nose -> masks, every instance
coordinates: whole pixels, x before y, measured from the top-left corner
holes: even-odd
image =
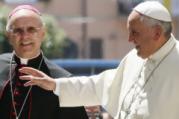
[[[24,29],[22,33],[21,31],[20,37],[21,35],[21,38],[26,38],[30,36],[30,33],[26,30],[28,29]]]

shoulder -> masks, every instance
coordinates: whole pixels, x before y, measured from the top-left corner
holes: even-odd
[[[0,60],[7,60],[11,58],[12,54],[13,53],[2,53],[4,54],[0,54]]]
[[[45,62],[47,66],[49,69],[50,73],[53,78],[66,77],[72,76],[70,75],[72,74],[68,72],[68,71],[61,67],[53,63],[51,62],[53,61],[51,61],[46,58],[45,57]]]
[[[127,70],[127,71],[132,69],[134,69],[130,67],[140,68],[144,61],[144,59],[143,59],[137,55],[137,53],[136,49],[131,50],[122,60],[121,60],[119,68],[120,66],[121,68],[119,69]]]
[[[10,66],[11,60],[10,62],[12,55],[12,53],[4,53],[6,54],[1,54],[0,57],[0,68],[1,66],[0,71],[0,76],[2,80],[4,78],[9,75],[7,74],[9,69],[9,64]]]
[[[0,57],[0,62],[3,63],[1,62],[8,63],[9,63],[12,56],[12,53],[3,53],[5,54],[1,54]]]
[[[125,63],[134,63],[135,64],[139,62],[139,63],[143,62],[143,59],[137,55],[137,50],[136,49],[132,49],[123,59]]]

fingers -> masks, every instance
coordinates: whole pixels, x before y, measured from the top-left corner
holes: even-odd
[[[35,76],[42,77],[46,75],[42,72],[36,69],[29,67],[24,67],[18,70],[21,71],[19,72],[26,74]]]
[[[40,86],[41,82],[42,79],[43,81],[43,78],[37,77],[35,77],[31,75],[26,75],[18,77],[22,80],[27,80],[29,81],[25,83],[24,86],[27,86],[25,87],[35,85]]]
[[[33,80],[29,81],[24,84],[25,87],[37,85],[37,84],[33,82]]]
[[[25,75],[18,77],[22,80],[33,80],[33,76],[31,75]]]
[[[36,69],[29,67],[24,67],[19,70],[21,73],[28,74],[26,75],[20,76],[20,79],[23,80],[27,80],[29,81],[25,83],[24,86],[31,86],[35,85],[40,87],[46,90],[54,90],[56,86],[56,84],[54,80],[50,77],[44,73]]]

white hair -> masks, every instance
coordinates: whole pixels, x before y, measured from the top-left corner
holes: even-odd
[[[161,27],[166,37],[169,37],[172,31],[172,23],[170,22],[166,22],[155,19],[142,15],[141,16],[140,18],[141,22],[142,22],[146,24],[147,25],[152,27],[157,25]]]

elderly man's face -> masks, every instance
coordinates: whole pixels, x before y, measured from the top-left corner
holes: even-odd
[[[154,27],[149,26],[142,21],[140,17],[141,17],[140,14],[134,11],[130,14],[130,15],[128,19],[127,28],[128,26],[129,34],[129,42],[133,42],[137,51],[138,56],[143,57],[141,58],[146,58],[148,57],[156,51],[158,47],[158,37],[156,37],[156,28]]]
[[[27,10],[21,10],[13,15],[10,21],[10,29],[7,34],[8,34],[9,39],[10,43],[15,51],[17,55],[23,58],[32,58],[36,56],[40,53],[40,49],[42,41],[43,41],[45,33],[44,28],[41,21],[39,16],[35,13],[31,11]]]

